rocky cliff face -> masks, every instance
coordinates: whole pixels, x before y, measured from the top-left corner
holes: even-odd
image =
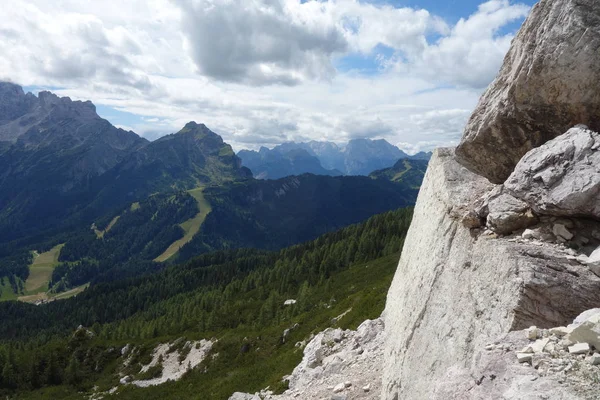
[[[382,398],[386,400],[418,399],[597,399],[600,392],[600,342],[596,341],[600,327],[600,317],[582,316],[566,328],[581,312],[600,306],[600,179],[599,154],[600,102],[598,58],[600,45],[600,2],[588,0],[542,0],[536,5],[512,45],[500,74],[483,96],[466,129],[464,139],[456,150],[438,149],[429,165],[394,281],[388,295],[385,313],[386,338]]]
[[[437,150],[431,161],[417,203],[413,220],[394,281],[388,295],[385,314],[386,334],[383,399],[518,398],[525,393],[512,391],[511,386],[520,375],[503,367],[496,370],[491,364],[500,362],[502,358],[492,359],[483,356],[489,343],[505,340],[510,332],[527,328],[531,325],[547,328],[569,324],[581,311],[600,305],[600,279],[585,265],[577,261],[574,251],[557,243],[556,237],[546,242],[521,238],[521,233],[500,237],[485,228],[470,228],[470,211],[480,207],[486,196],[499,189],[482,177],[473,174],[456,162],[453,149]],[[566,396],[574,390],[559,385],[555,380],[543,376],[529,385],[529,393],[551,393],[548,389]],[[487,380],[485,391],[477,395],[470,394],[481,376],[499,375],[505,373],[503,379]],[[518,366],[518,360],[512,353],[512,367]]]

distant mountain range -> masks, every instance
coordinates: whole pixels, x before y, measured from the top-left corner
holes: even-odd
[[[28,278],[31,250],[47,251],[61,244],[57,262],[69,263],[51,283],[61,281],[61,288],[91,281],[98,272],[114,268],[132,271],[155,260],[182,261],[208,251],[244,247],[276,249],[313,239],[321,234],[364,220],[372,215],[414,204],[420,183],[410,179],[393,179],[384,173],[376,176],[337,176],[345,174],[367,175],[373,169],[392,165],[406,154],[383,140],[353,140],[343,150],[332,143],[283,144],[275,149],[240,153],[264,169],[257,175],[263,178],[284,178],[268,181],[253,179],[251,172],[223,139],[202,124],[190,122],[179,131],[151,142],[130,131],[117,128],[98,116],[92,102],[74,101],[42,90],[37,97],[12,83],[0,83],[0,276],[19,277],[10,281],[17,296],[21,291],[18,284]],[[414,164],[402,164],[400,168],[411,169]],[[395,171],[393,177],[403,173]]]
[[[76,101],[44,91],[37,97],[30,93],[25,94],[20,86],[9,83],[0,83],[0,207],[0,242],[34,234],[96,217],[109,210],[129,203],[159,191],[177,189],[189,189],[201,185],[216,184],[224,181],[251,178],[250,171],[243,167],[229,145],[203,125],[189,123],[178,133],[150,142],[134,133],[117,128],[98,116],[93,103]]]
[[[291,175],[306,173],[335,176],[342,175],[367,175],[376,170],[392,167],[400,159],[410,159],[429,160],[431,153],[421,152],[411,156],[383,139],[376,140],[366,139],[353,139],[342,147],[332,142],[313,141],[301,143],[290,142],[281,144],[271,149],[262,146],[259,151],[242,150],[237,154],[242,160],[242,164],[251,170],[255,178],[262,179],[275,179]]]
[[[334,144],[312,142],[307,150],[291,143],[257,153],[256,165],[265,165],[262,178],[290,175],[279,179],[255,179],[226,142],[202,123],[189,122],[178,132],[150,142],[129,131],[118,129],[97,115],[95,105],[43,92],[36,96],[13,84],[0,82],[0,320],[0,392],[16,398],[86,398],[100,386],[119,389],[125,397],[195,398],[199,392],[216,399],[228,398],[241,380],[256,388],[277,384],[298,354],[295,343],[344,312],[346,323],[379,316],[413,211],[401,208],[414,205],[427,161],[403,158],[403,152],[383,141],[352,141],[342,151]],[[163,373],[162,360],[145,372],[142,368],[161,337],[173,343],[165,356],[177,360],[199,349],[185,338],[190,332],[199,337],[219,337],[215,346],[202,372],[184,361],[178,363],[189,370],[180,382],[145,390],[118,384],[124,375],[144,382]],[[390,167],[364,176],[327,176],[365,173],[382,166]],[[290,326],[296,326],[286,339],[280,335]],[[297,299],[296,305],[284,306],[285,299]]]

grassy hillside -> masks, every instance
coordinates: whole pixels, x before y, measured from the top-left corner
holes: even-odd
[[[64,244],[59,244],[48,251],[40,254],[34,253],[34,260],[30,267],[30,272],[25,284],[25,294],[30,295],[48,291],[48,283],[50,282],[54,268],[59,264],[59,257],[61,249],[64,247]]]
[[[380,180],[385,180],[396,183],[401,184],[414,189],[418,189],[421,184],[428,166],[428,160],[412,159],[401,159],[392,167],[372,172],[369,176],[373,179]]]
[[[179,251],[179,249],[192,240],[192,239],[198,232],[207,215],[211,212],[212,209],[209,202],[205,198],[203,194],[204,188],[196,188],[187,192],[195,199],[198,204],[198,213],[192,218],[178,225],[184,230],[184,236],[174,242],[160,255],[153,260],[161,263],[169,259]]]

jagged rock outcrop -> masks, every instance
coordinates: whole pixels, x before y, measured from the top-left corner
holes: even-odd
[[[600,305],[600,279],[566,247],[560,244],[520,239],[520,230],[515,235],[503,237],[486,234],[482,228],[471,229],[463,224],[464,215],[481,206],[481,199],[498,189],[484,178],[469,171],[456,162],[453,149],[440,149],[434,153],[422,186],[396,275],[389,292],[385,310],[386,340],[382,399],[521,399],[544,393],[554,399],[582,398],[572,386],[560,384],[552,377],[527,378],[514,353],[499,352],[496,356],[485,353],[486,346],[497,341],[510,340],[515,331],[534,325],[543,328],[566,325],[581,312]]]
[[[302,361],[294,370],[291,375],[284,377],[289,383],[289,389],[280,395],[275,395],[267,389],[256,394],[234,393],[228,400],[258,399],[271,400],[290,400],[294,399],[313,400],[327,399],[366,400],[374,400],[379,399],[381,389],[382,359],[384,332],[383,320],[379,319],[365,321],[355,331],[330,328],[314,336],[304,348]],[[298,342],[298,347],[306,343]]]
[[[561,216],[584,216],[596,218],[600,218],[600,135],[587,129],[582,125],[571,129],[566,133],[527,153],[516,166],[515,170],[504,184],[505,188],[514,196],[528,203],[537,213]]]
[[[574,125],[585,124],[595,131],[600,130],[600,92],[596,84],[600,81],[600,5],[597,0],[541,0],[534,8],[513,42],[498,76],[484,94],[466,127],[464,137],[456,152],[459,161],[470,169],[496,183],[502,183],[510,174],[523,155],[530,150],[563,133]]]

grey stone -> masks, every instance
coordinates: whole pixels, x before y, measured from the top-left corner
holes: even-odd
[[[585,266],[565,258],[564,250],[552,243],[512,241],[508,238],[479,235],[463,225],[461,217],[474,201],[495,188],[484,178],[470,172],[455,161],[454,152],[449,149],[437,149],[431,160],[415,206],[414,215],[395,276],[389,291],[384,313],[386,334],[384,353],[382,399],[508,399],[539,398],[566,399],[577,398],[571,387],[559,384],[551,378],[541,377],[534,382],[526,377],[527,387],[516,389],[525,379],[514,352],[486,351],[485,346],[491,343],[513,343],[505,339],[506,335],[516,334],[517,340],[511,349],[519,349],[529,343],[524,330],[533,325],[542,328],[567,325],[577,315],[600,304],[600,280]],[[489,376],[493,374],[497,379],[484,379],[480,385],[473,385],[473,377]]]
[[[575,343],[588,343],[600,351],[600,313],[595,313],[587,318],[586,320],[578,324],[576,323],[572,325],[572,330],[566,337],[566,339]]]
[[[487,205],[488,210],[487,221],[487,227],[499,234],[510,234],[515,231],[529,227],[537,223],[538,219],[532,212],[529,206],[524,202],[506,193],[502,193],[491,199]]]
[[[577,343],[569,347],[569,353],[572,354],[586,354],[590,351],[590,347],[588,343]]]
[[[600,135],[583,127],[579,126],[571,129],[566,133],[527,153],[518,164],[513,172],[504,184],[505,190],[512,195],[528,203],[534,211],[540,214],[560,216],[578,216],[600,218],[600,151],[596,150],[600,144]]]
[[[589,357],[588,362],[592,365],[600,365],[600,354],[598,353],[594,353],[593,355]]]
[[[574,235],[563,225],[561,224],[554,224],[553,227],[553,232],[557,237],[561,237],[567,241],[572,239]]]
[[[524,363],[528,362],[531,363],[532,359],[532,353],[519,353],[521,352],[517,353],[517,359],[519,363]]]
[[[495,183],[501,183],[508,177],[519,160],[530,150],[563,133],[572,126],[582,123],[600,131],[600,67],[600,3],[596,0],[542,0],[535,6],[512,43],[499,74],[483,95],[479,102],[466,127],[462,141],[457,149],[457,157],[462,164]]]

